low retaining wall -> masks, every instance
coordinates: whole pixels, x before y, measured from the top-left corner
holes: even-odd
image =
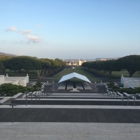
[[[31,104],[36,105],[129,105],[133,106],[135,103],[135,106],[140,106],[140,101],[138,100],[134,102],[133,100],[129,101],[131,100],[127,101],[127,100],[122,101],[120,100],[116,101],[110,100],[111,101],[101,100],[103,101],[96,100],[92,101],[88,100],[87,101],[83,100],[79,101],[81,100],[54,100],[56,99],[52,100],[42,100],[36,99],[38,100],[27,100],[27,104],[29,105],[33,105]],[[11,103],[19,105],[24,105],[26,104],[26,100],[12,100]]]
[[[116,123],[140,123],[140,110],[138,109],[88,109],[62,108],[13,108],[15,109],[9,108],[0,108],[0,122],[44,122],[89,122]]]

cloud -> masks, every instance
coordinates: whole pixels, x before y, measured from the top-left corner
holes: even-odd
[[[36,25],[37,28],[46,28],[42,25]]]
[[[27,38],[25,38],[29,40],[28,41],[27,43],[31,43],[29,42],[35,43],[39,43],[41,40],[41,38],[36,36],[30,35],[31,31],[32,30],[16,30],[18,29],[14,26],[10,26],[12,27],[5,29],[5,31],[17,31],[15,32],[25,35],[23,34],[27,34]],[[44,28],[44,26],[38,25],[38,27],[43,28]],[[18,41],[20,42],[14,42],[17,43],[25,43],[22,41]]]
[[[27,37],[29,40],[29,42],[38,43],[41,41],[41,38],[40,38],[36,36],[28,35]]]
[[[22,31],[18,31],[22,34],[30,34],[32,32],[29,30],[24,30]]]
[[[17,30],[16,27],[12,26],[9,28],[5,29],[5,31],[16,31]]]

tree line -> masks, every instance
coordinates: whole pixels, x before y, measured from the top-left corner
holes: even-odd
[[[110,77],[113,71],[119,71],[124,70],[128,71],[130,77],[134,76],[133,75],[136,71],[140,71],[140,55],[130,55],[128,56],[127,56],[120,58],[116,60],[99,61],[88,62],[84,62],[82,65],[82,67],[89,68],[87,69],[92,69],[97,72],[100,73],[100,72],[104,73],[104,75],[107,73],[109,73]]]
[[[63,69],[61,68],[65,67],[65,63],[60,59],[57,58],[53,60],[54,59],[43,58],[39,58],[27,56],[18,56],[14,57],[10,56],[2,56],[4,55],[0,56],[0,70],[4,75],[7,69],[8,70],[12,71],[12,70],[16,72],[20,75],[20,73],[25,72],[27,72],[31,70],[35,70],[38,75],[39,78],[40,74],[45,76],[46,75],[50,73],[52,73],[58,70],[59,69]]]

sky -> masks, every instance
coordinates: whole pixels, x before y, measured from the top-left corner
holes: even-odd
[[[140,54],[140,0],[0,0],[0,52],[8,53],[18,55],[23,55],[34,56],[40,58],[48,58],[52,59],[56,58],[65,59],[87,59],[121,57],[134,54]]]

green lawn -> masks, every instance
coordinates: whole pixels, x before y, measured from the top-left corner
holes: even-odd
[[[4,72],[10,76],[26,76],[28,72],[28,74],[30,79],[37,79],[37,73],[34,71],[24,72],[22,71],[19,75],[17,72],[6,70],[8,71]],[[3,75],[1,72],[0,75]]]
[[[113,71],[111,75],[111,78],[113,78],[113,79],[115,78],[116,79],[117,78],[117,79],[120,78],[122,76],[122,73],[124,77],[129,77],[129,73],[126,70],[122,70],[122,71]],[[140,77],[140,71],[135,72],[132,77]],[[103,73],[101,73],[101,77],[106,77],[106,78],[110,78],[109,73],[106,73],[106,75],[104,76]],[[91,73],[94,73],[94,71],[90,69],[87,69],[90,72],[91,71]],[[99,76],[97,76],[98,78]],[[86,68],[85,68],[86,69]],[[100,73],[99,73],[100,74]],[[96,77],[96,76],[95,77]]]
[[[79,67],[75,67],[75,69],[69,68],[67,68],[56,75],[52,78],[52,81],[56,81],[56,82],[60,80],[62,76],[69,74],[73,72],[77,72],[78,73],[86,76],[91,82],[96,82],[94,81],[98,82],[99,80],[98,78],[94,77],[95,76],[84,69],[86,68]],[[111,78],[116,79],[116,78],[119,79],[123,73],[123,76],[128,77],[129,75],[127,71],[113,71],[112,74]],[[27,72],[21,72],[20,75],[17,75],[19,74],[13,71],[8,71],[7,69],[6,74],[7,72],[9,76],[22,76],[26,76]],[[30,79],[37,79],[37,73],[34,71],[29,71],[28,74]],[[138,71],[135,73],[134,73],[133,77],[140,77],[140,72]],[[2,75],[1,71],[0,74],[1,75]]]
[[[129,73],[126,71],[113,71],[112,76],[119,77],[121,77],[122,73],[124,75],[122,76],[129,77]],[[138,71],[134,73],[133,77],[140,77],[140,72]]]
[[[95,76],[85,71],[84,68],[80,67],[75,67],[75,69],[69,68],[67,68],[53,77],[54,81],[59,81],[62,77],[63,76],[71,73],[74,72],[81,74],[85,76],[91,81],[93,82],[96,81],[96,78],[94,77]]]

